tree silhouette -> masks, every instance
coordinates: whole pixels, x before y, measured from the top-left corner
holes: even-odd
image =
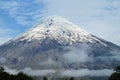
[[[32,77],[31,77],[27,75],[22,72],[19,72],[16,77],[17,77],[17,80],[32,80]]]
[[[49,79],[45,76],[44,75],[43,80],[47,80]]]
[[[6,72],[5,72],[3,67],[0,67],[0,80],[9,80],[10,76],[10,74],[9,74]]]
[[[74,77],[72,77],[68,80],[74,80]]]
[[[118,66],[113,70],[115,71],[119,73],[120,73],[120,66]]]
[[[5,72],[3,67],[0,67],[0,80],[33,80],[33,78],[32,77],[27,75],[22,72],[20,72],[16,75],[12,75],[6,72]]]
[[[0,67],[0,73],[4,72],[4,68],[2,67]]]
[[[113,70],[116,72],[112,73],[112,74],[109,78],[108,80],[120,80],[120,66],[118,66]]]

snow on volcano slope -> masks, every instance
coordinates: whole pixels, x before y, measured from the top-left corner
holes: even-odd
[[[43,20],[40,24],[35,27],[34,27],[28,31],[24,33],[15,39],[20,39],[22,41],[27,40],[28,42],[34,40],[39,40],[41,43],[44,39],[48,38],[53,39],[58,41],[58,43],[65,44],[70,44],[70,45],[74,42],[85,42],[96,43],[96,42],[100,43],[105,46],[106,46],[106,44],[98,39],[92,36],[87,32],[79,27],[80,26],[75,25],[72,23],[66,20],[61,17],[57,16],[51,16]]]

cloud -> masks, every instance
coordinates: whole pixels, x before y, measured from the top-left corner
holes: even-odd
[[[65,61],[67,61],[71,63],[76,62],[83,62],[92,61],[93,58],[90,56],[88,55],[90,54],[88,54],[91,49],[90,48],[87,44],[81,44],[81,47],[79,48],[73,47],[69,47],[66,49],[71,50],[67,53],[63,54],[63,59],[64,57]]]
[[[7,34],[12,31],[10,30],[12,29],[6,29],[0,28],[0,36],[2,36],[2,34]]]
[[[107,69],[97,70],[93,70],[85,69],[82,69],[78,70],[67,70],[63,71],[62,76],[69,76],[67,77],[72,76],[76,77],[83,76],[107,76],[112,75],[110,74],[114,71],[112,70]]]
[[[40,21],[42,15],[41,15],[43,6],[44,6],[42,2],[39,4],[34,1],[29,0],[19,1],[12,0],[10,1],[6,0],[8,1],[2,0],[0,2],[1,8],[0,9],[3,10],[4,13],[6,11],[9,15],[11,17],[14,19],[15,19],[15,20],[18,24],[28,26],[32,26],[36,24]]]
[[[9,35],[11,34],[10,33],[13,31],[10,29],[0,28],[0,44],[2,44],[7,41],[11,39],[13,37]]]
[[[2,57],[0,57],[0,63],[5,63],[6,62],[6,58]]]
[[[17,8],[17,5],[18,5],[17,2],[13,2],[13,1],[11,3],[9,1],[3,1],[3,0],[0,1],[1,2],[1,9],[11,9],[12,8],[12,11],[10,12],[12,14],[12,13],[16,13],[14,11]],[[3,2],[5,3],[3,4]],[[13,11],[13,12],[12,12]]]
[[[120,61],[120,55],[115,55],[117,56],[113,56],[110,58]]]
[[[111,74],[112,72],[113,74],[113,70],[106,69],[98,70],[91,70],[87,69],[73,70],[59,70],[61,71],[57,70],[50,69],[40,70],[34,70],[30,68],[26,68],[23,70],[22,71],[29,75],[36,76],[44,76],[49,74],[54,75],[56,74],[60,76],[70,76],[68,77],[72,76],[76,77],[85,76],[99,76],[97,77],[102,76],[110,76]]]
[[[118,62],[119,60],[120,62],[120,53],[119,55],[120,52],[117,50],[116,50],[109,52],[109,55],[105,54],[107,55],[96,56],[96,57],[91,54],[91,50],[92,52],[93,48],[87,44],[80,44],[80,47],[76,46],[78,47],[66,47],[68,48],[65,47],[66,50],[70,50],[68,52],[62,55],[64,62],[69,63],[79,63],[77,64],[81,63],[85,63],[89,62],[95,64],[94,61],[95,63],[98,59],[99,60],[104,64],[105,62],[105,64],[110,62],[111,60],[113,63],[114,60]]]
[[[6,66],[4,66],[5,71],[11,74],[16,74],[20,71],[18,71],[14,69],[12,69]]]
[[[48,74],[54,74],[55,72],[56,71],[51,69],[41,70],[34,70],[30,68],[26,68],[22,70],[23,72],[29,75],[36,76],[44,76]]]
[[[57,63],[53,60],[50,58],[46,59],[46,61],[39,64],[41,65],[43,65],[50,66],[48,65],[54,66],[52,65],[57,65]]]
[[[23,72],[29,75],[34,76],[44,76],[50,74],[54,74],[55,72],[55,70],[49,69],[42,70],[36,69],[34,69],[27,67],[21,70],[12,69],[6,66],[4,66],[5,71],[11,74],[18,74],[19,72]]]
[[[111,52],[113,56],[109,57],[112,59],[120,61],[120,53],[119,55],[120,52],[116,50],[117,51],[113,51]]]
[[[4,22],[2,18],[0,18],[0,45],[9,40],[13,37],[12,34],[12,33],[16,32],[12,30],[13,29],[7,28],[7,24]]]
[[[87,76],[98,76],[96,77],[105,76],[110,76],[111,74],[112,72],[113,74],[113,70],[108,69],[94,70],[84,69],[74,70],[70,69],[72,70],[61,70],[47,69],[42,70],[38,69],[34,69],[27,67],[29,68],[26,67],[25,69],[21,70],[17,70],[9,68],[5,66],[4,69],[5,67],[5,71],[10,73],[11,74],[16,74],[22,71],[23,72],[29,75],[34,76],[42,76],[49,75],[49,74],[53,75],[53,76],[57,74],[57,75],[62,76],[66,76],[71,77],[72,76],[76,77]]]

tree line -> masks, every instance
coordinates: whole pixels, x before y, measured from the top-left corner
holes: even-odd
[[[17,74],[16,75],[10,74],[3,70],[5,69],[2,67],[0,67],[0,80],[32,80],[34,79],[30,76],[29,76],[22,72],[20,72]]]

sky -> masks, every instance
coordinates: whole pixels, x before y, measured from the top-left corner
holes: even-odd
[[[87,31],[92,34],[99,37],[112,42],[118,45],[120,45],[120,4],[120,0],[0,0],[0,44],[2,44],[11,39],[22,33],[32,27],[40,23],[41,19],[42,19],[49,16],[56,15],[61,16],[74,23]]]

